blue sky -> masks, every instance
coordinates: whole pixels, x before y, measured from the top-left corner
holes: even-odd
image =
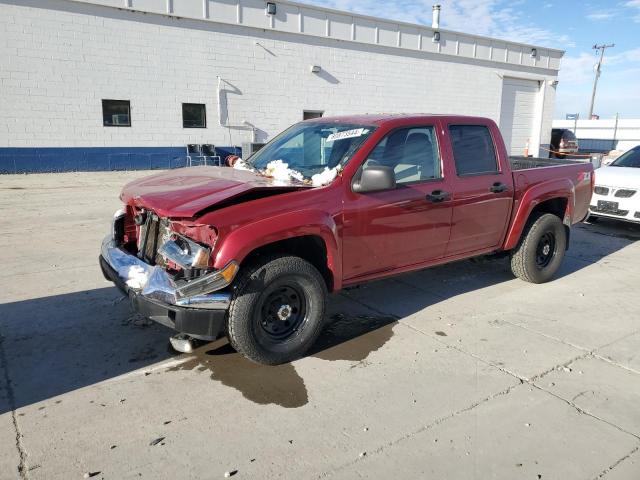
[[[441,27],[449,29],[566,50],[561,69],[557,93],[555,118],[564,118],[565,113],[579,112],[584,119],[587,115],[597,58],[592,47],[595,43],[615,43],[615,48],[607,50],[599,83],[594,112],[604,118],[610,118],[618,112],[622,118],[640,118],[640,0],[608,0],[584,2],[575,0],[424,0],[312,0],[301,0],[307,3],[380,17],[431,25],[431,6],[435,3],[442,4]]]

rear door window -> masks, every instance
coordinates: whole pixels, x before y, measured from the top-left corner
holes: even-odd
[[[457,174],[460,176],[467,175],[495,174],[499,172],[497,159],[491,134],[489,130],[486,126],[478,125],[449,125],[449,131]]]

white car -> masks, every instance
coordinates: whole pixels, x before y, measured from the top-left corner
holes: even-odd
[[[595,186],[590,207],[590,218],[605,217],[640,223],[640,144],[619,157],[609,165],[601,167],[594,172],[595,178]]]

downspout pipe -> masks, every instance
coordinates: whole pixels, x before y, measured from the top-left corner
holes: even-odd
[[[223,122],[223,93],[224,89],[223,84],[227,82],[219,76],[217,76],[218,81],[217,88],[217,96],[218,116],[219,124],[222,128],[245,130],[250,130],[252,134],[251,142],[256,142],[256,127],[245,120],[240,124],[235,125],[229,123],[228,106],[226,107],[227,113],[225,116],[226,120]],[[225,107],[226,105],[226,95],[225,97]]]

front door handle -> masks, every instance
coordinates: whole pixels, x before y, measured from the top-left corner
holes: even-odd
[[[430,202],[437,203],[442,202],[448,199],[449,199],[450,194],[447,192],[440,190],[435,190],[430,193],[426,195],[426,199],[430,201]]]
[[[503,192],[507,190],[507,186],[504,184],[500,182],[496,182],[490,187],[490,191],[494,193],[499,193]]]

